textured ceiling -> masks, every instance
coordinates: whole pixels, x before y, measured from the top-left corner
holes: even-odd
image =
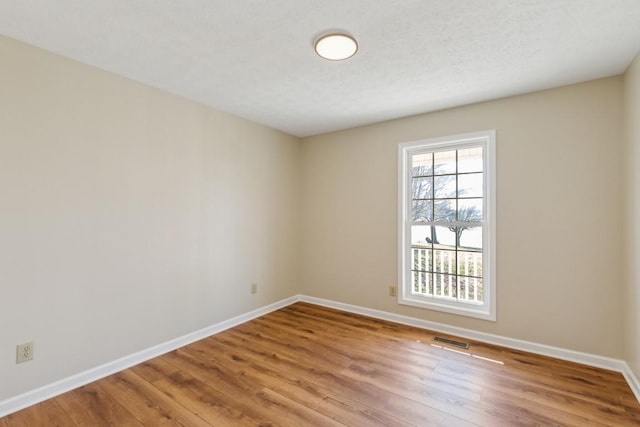
[[[10,37],[284,131],[297,136],[307,136],[450,107],[620,74],[624,71],[640,50],[640,0],[177,0],[0,0],[0,33]],[[329,62],[316,56],[311,46],[318,36],[334,29],[345,30],[359,39],[359,51],[355,57],[341,62]]]

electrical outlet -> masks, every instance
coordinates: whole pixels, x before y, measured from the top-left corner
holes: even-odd
[[[397,287],[394,285],[390,286],[389,287],[389,295],[393,297],[397,296]]]
[[[252,283],[251,286],[251,292],[252,294],[256,294],[257,293],[257,289],[258,287],[257,283]]]
[[[34,342],[30,342],[26,343],[17,345],[16,358],[16,363],[21,363],[33,360],[34,356]]]

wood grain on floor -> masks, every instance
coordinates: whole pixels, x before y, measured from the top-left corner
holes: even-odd
[[[434,342],[432,332],[304,303],[297,303],[277,311],[0,419],[0,426],[420,426],[640,426],[640,406],[622,375],[618,373],[468,340],[470,347],[465,349]]]

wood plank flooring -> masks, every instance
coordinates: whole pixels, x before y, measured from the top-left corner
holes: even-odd
[[[465,350],[434,342],[432,332],[303,303],[298,303],[0,419],[0,427],[17,426],[413,426],[640,426],[640,406],[621,374],[476,342]]]

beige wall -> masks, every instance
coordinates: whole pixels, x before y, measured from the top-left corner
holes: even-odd
[[[166,341],[297,293],[297,244],[299,139],[4,38],[0,42],[0,400]],[[35,361],[15,365],[15,344],[35,340]],[[259,294],[250,295],[250,283],[259,283]]]
[[[627,196],[626,224],[627,228],[625,245],[627,265],[624,291],[625,311],[625,358],[636,376],[640,378],[640,261],[640,198],[640,54],[628,69],[624,76],[624,137],[626,144]]]
[[[623,192],[621,116],[622,98],[622,78],[615,77],[557,89],[422,115],[304,139],[302,147],[302,239],[301,286],[304,294],[559,347],[618,358],[623,354],[621,305]],[[481,130],[497,129],[497,323],[398,305],[394,297],[388,297],[388,286],[397,282],[397,145],[401,142]]]

